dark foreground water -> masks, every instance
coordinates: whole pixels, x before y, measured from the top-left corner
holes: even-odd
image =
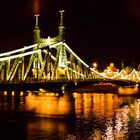
[[[28,116],[25,107],[26,100],[24,96],[16,97],[15,96],[9,97],[2,92],[0,94],[0,140],[140,140],[140,99],[137,97],[120,97],[116,94],[112,94],[108,93],[109,94],[97,93],[72,93],[75,100],[74,102],[75,108],[75,117],[71,119],[70,118],[62,119],[58,118],[52,119],[53,118],[40,117]]]

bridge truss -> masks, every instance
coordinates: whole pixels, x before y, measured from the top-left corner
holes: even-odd
[[[34,81],[39,80],[37,81],[44,80],[46,81],[51,80],[56,80],[63,79],[72,80],[98,78],[104,78],[102,75],[94,71],[95,70],[92,71],[87,64],[78,57],[70,48],[65,42],[59,42],[54,44],[50,45],[47,43],[36,44],[12,51],[0,54],[0,81],[3,82],[20,81],[26,81],[26,80],[30,81]],[[96,73],[90,73],[93,72],[93,71]]]
[[[36,44],[12,51],[0,54],[0,81],[3,82],[7,82],[18,81],[16,82],[25,81],[29,81],[31,82],[36,81],[40,81],[61,80],[89,80],[93,79],[110,80],[128,80],[138,82],[140,81],[140,79],[135,69],[128,75],[126,75],[125,71],[122,69],[118,74],[113,77],[108,77],[96,71],[88,65],[73,52],[70,48],[65,42],[58,42],[51,45],[47,43]]]

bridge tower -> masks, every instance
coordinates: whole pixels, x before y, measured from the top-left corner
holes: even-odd
[[[33,30],[34,34],[34,43],[36,44],[40,42],[40,31],[39,27],[38,22],[39,15],[35,15],[35,21],[36,19],[35,24],[35,29]]]
[[[48,57],[45,63],[46,63],[47,75],[48,79],[56,79],[62,77],[68,77],[67,60],[67,56],[65,48],[63,44],[61,44],[54,48],[56,51],[56,61],[54,62],[51,61],[51,54],[52,50],[51,45],[52,45],[58,42],[64,42],[64,28],[65,28],[63,24],[63,15],[65,11],[63,10],[62,10],[58,12],[60,12],[60,23],[58,28],[59,32],[58,35],[52,38],[50,37],[46,38],[42,38],[40,35],[40,31],[38,23],[38,19],[39,15],[35,15],[35,28],[33,32],[34,32],[34,43],[37,44],[37,47],[33,48],[35,51],[37,48],[41,48],[41,46],[44,42],[48,47]],[[35,79],[37,79],[42,76],[42,71],[40,75],[39,73],[41,67],[39,66],[42,65],[44,67],[43,65],[45,64],[41,64],[41,57],[43,57],[39,54],[35,54],[37,55],[34,55],[34,62],[31,61],[31,64],[34,63],[33,66],[33,74]]]
[[[62,10],[58,12],[60,12],[60,24],[58,28],[59,30],[59,39],[62,41],[64,41],[64,31],[65,27],[63,25],[63,13],[66,11]]]

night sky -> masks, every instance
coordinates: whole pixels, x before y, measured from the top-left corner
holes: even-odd
[[[14,0],[10,1],[2,0],[0,6],[1,17],[0,24],[0,52],[3,52],[19,48],[33,44],[33,32],[35,21],[34,14],[39,13],[40,15],[39,20],[39,24],[41,31],[42,37],[46,38],[49,36],[53,37],[57,35],[58,32],[59,18],[60,17],[59,10],[65,9],[64,18],[64,24],[66,28],[65,34],[66,42],[77,55],[88,64],[90,65],[94,62],[98,62],[98,68],[101,70],[107,67],[110,63],[114,63],[117,68],[120,68],[123,59],[125,66],[133,66],[137,67],[140,62],[139,56],[140,52],[140,0],[75,0]]]

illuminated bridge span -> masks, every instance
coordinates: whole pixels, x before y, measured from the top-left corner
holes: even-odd
[[[41,38],[40,35],[40,30],[38,24],[38,15],[35,16],[36,21],[35,25],[34,34],[34,44],[29,46],[26,46],[22,48],[12,51],[0,54],[0,83],[12,84],[13,83],[31,83],[38,82],[63,81],[89,81],[93,80],[104,81],[130,81],[138,83],[140,82],[140,78],[135,70],[133,70],[128,76],[123,69],[117,74],[113,77],[108,77],[96,71],[88,65],[74,53],[74,51],[68,46],[64,40],[63,12],[65,11],[60,11],[61,16],[60,21],[59,29],[59,33],[56,37],[50,38],[51,37],[45,38]]]

